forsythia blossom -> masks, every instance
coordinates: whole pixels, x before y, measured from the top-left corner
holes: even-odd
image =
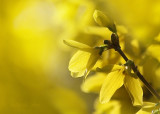
[[[105,80],[104,81],[102,85],[102,87],[100,91],[100,100],[103,104],[104,103],[108,102],[117,89],[118,89],[124,85],[130,96],[132,100],[134,106],[141,105],[143,104],[143,93],[139,80],[137,76],[131,73],[128,73],[125,68],[124,66],[119,66],[115,65],[112,71],[107,75]],[[116,68],[117,67],[119,68]]]
[[[71,40],[64,40],[64,43],[69,46],[79,49],[80,51],[77,52],[71,59],[69,63],[69,70],[71,71],[71,75],[74,77],[81,77],[85,75],[85,78],[88,74],[92,69],[102,54],[102,52],[106,49],[108,48],[104,46],[105,47],[91,47],[85,44]]]
[[[133,106],[142,106],[142,109],[138,111],[135,107],[131,108],[138,114],[142,114],[143,113],[145,109],[151,108],[153,114],[160,112],[159,103],[155,106],[155,103],[143,102],[143,91],[138,77],[140,77],[138,73],[140,73],[134,63],[126,57],[121,48],[119,38],[119,34],[116,32],[119,32],[119,28],[121,28],[124,34],[128,31],[123,30],[123,27],[122,28],[115,25],[113,20],[109,17],[102,13],[101,11],[95,10],[94,14],[93,15],[95,22],[101,26],[102,28],[93,27],[89,28],[87,32],[93,34],[105,37],[106,33],[110,34],[111,32],[111,40],[104,40],[104,44],[102,46],[92,47],[89,46],[75,41],[69,40],[64,40],[64,43],[72,47],[77,48],[80,50],[72,57],[69,63],[69,70],[71,71],[71,75],[74,77],[80,77],[84,75],[85,75],[85,78],[93,68],[98,60],[102,55],[102,53],[106,50],[114,49],[116,51],[125,59],[126,63],[123,65],[109,64],[108,65],[104,64],[103,64],[101,68],[97,68],[95,74],[88,78],[86,80],[82,85],[81,88],[84,92],[91,92],[100,93],[99,98],[99,100],[101,104],[97,103],[96,102],[96,106],[102,106],[102,104],[106,104],[104,106],[108,111],[110,106],[114,104],[118,104],[120,102],[112,100],[111,105],[107,104],[118,89],[123,87],[124,86],[130,97],[132,102]],[[160,62],[159,55],[155,50],[160,49],[159,45],[151,45],[147,50],[146,52],[150,52],[152,56],[157,58]],[[132,40],[130,48],[131,49],[133,45],[133,47],[138,49],[139,47],[137,40]],[[97,114],[101,113],[105,113],[104,107],[103,109],[102,107],[102,110],[97,108],[96,113]],[[160,37],[154,40],[160,41]],[[143,83],[145,84],[142,80],[142,78],[140,78]],[[122,99],[118,101],[122,102]],[[119,59],[120,63],[121,64],[121,59],[120,61]],[[156,107],[156,109],[152,109],[154,108]],[[100,32],[97,31],[100,30]]]

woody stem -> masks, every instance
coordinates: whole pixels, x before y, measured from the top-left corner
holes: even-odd
[[[136,66],[134,62],[133,65],[131,67],[134,72],[139,78],[150,92],[160,101],[160,97],[158,93],[157,93],[155,89],[153,89],[151,85],[150,85],[139,71]],[[121,49],[120,47],[116,46],[114,48],[123,58],[126,62],[129,60],[122,50]]]

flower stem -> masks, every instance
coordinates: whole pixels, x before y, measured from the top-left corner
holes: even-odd
[[[139,71],[137,68],[137,67],[133,61],[133,65],[131,67],[134,72],[139,78],[150,92],[160,101],[160,97],[158,93],[157,93],[155,89],[153,89],[151,85],[150,85]],[[123,58],[126,62],[129,60],[122,50],[121,49],[120,47],[114,46],[114,48]]]

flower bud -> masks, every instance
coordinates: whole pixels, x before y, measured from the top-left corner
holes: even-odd
[[[120,47],[119,42],[119,40],[118,35],[117,35],[113,33],[111,36],[111,41],[114,46],[119,47]]]
[[[110,45],[112,43],[108,40],[104,40],[104,44]]]
[[[111,19],[103,13],[101,11],[95,10],[93,15],[95,22],[101,26],[106,27],[111,31],[115,33],[116,33],[116,27],[112,19]]]

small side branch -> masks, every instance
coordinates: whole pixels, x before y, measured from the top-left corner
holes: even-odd
[[[158,93],[157,93],[155,89],[153,89],[151,85],[150,85],[139,71],[136,66],[134,62],[133,61],[133,65],[131,67],[134,72],[139,78],[150,92],[160,101],[160,97]],[[126,55],[125,55],[121,49],[122,48],[116,48],[115,50],[121,55],[126,62],[129,60]]]
[[[105,40],[104,43],[105,44],[108,46],[108,49],[113,49],[118,52],[121,56],[122,58],[123,56],[123,59],[127,62],[129,60],[122,50],[121,49],[119,41],[119,38],[117,34],[115,33],[114,32],[111,36],[111,41]],[[134,62],[133,62],[131,66],[131,67],[134,72],[139,78],[150,92],[160,101],[160,97],[158,93],[157,93],[155,89],[153,89],[151,85],[150,85],[139,71],[137,68],[137,67]]]

